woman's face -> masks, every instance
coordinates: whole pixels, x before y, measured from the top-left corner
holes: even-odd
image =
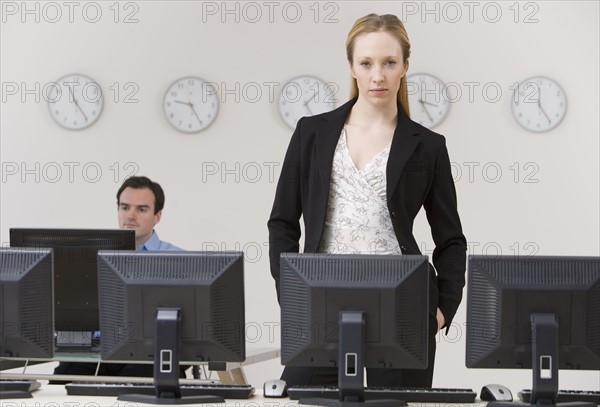
[[[352,76],[356,79],[360,97],[364,98],[369,102],[376,104],[396,103],[397,95],[400,85],[401,79],[405,76],[407,68],[404,63],[401,45],[397,39],[387,32],[374,32],[361,35],[356,38],[354,46],[353,61],[350,68]]]

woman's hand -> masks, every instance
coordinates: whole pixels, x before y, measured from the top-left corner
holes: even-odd
[[[437,308],[436,318],[437,322],[437,329],[438,333],[439,331],[445,324],[445,318],[443,314],[440,309],[441,308]]]

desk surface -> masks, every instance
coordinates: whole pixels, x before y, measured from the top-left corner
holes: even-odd
[[[118,401],[116,397],[104,397],[68,396],[63,385],[52,385],[42,382],[42,387],[32,393],[33,398],[25,399],[18,399],[0,400],[0,407],[125,407],[150,406],[150,404],[136,403],[122,401]],[[289,403],[295,403],[287,399],[266,399],[259,395],[246,400],[229,400],[224,404],[219,404],[219,407],[227,406],[236,407],[241,407],[246,406],[250,407],[267,406],[271,407],[284,406]],[[271,400],[276,400],[276,404],[267,404]],[[215,407],[213,403],[205,406]],[[198,406],[198,404],[193,405]]]
[[[99,362],[106,363],[133,363],[129,360],[119,360],[103,361],[99,353],[89,352],[57,352],[53,358],[2,358],[8,360],[21,361],[48,362],[52,361],[71,362],[80,362],[95,363]],[[254,348],[250,347],[246,349],[246,359],[242,362],[227,362],[228,369],[261,362],[280,357],[280,348]],[[180,361],[181,364],[190,365],[199,365],[208,364],[208,362],[188,361]],[[135,362],[134,363],[140,363],[153,364],[153,361]]]
[[[63,385],[49,385],[46,383],[42,383],[42,387],[33,393],[33,398],[27,399],[22,399],[0,400],[0,407],[131,407],[152,406],[151,404],[117,401],[116,397],[100,397],[68,396]],[[225,404],[219,404],[218,407],[293,407],[297,405],[297,401],[291,400],[287,398],[266,398],[262,396],[262,389],[256,389],[256,394],[248,400],[226,400]],[[434,404],[414,403],[410,406],[421,407],[440,407],[440,404]],[[482,406],[485,404],[466,404],[463,406],[478,407]],[[215,404],[206,404],[206,407],[215,407]],[[461,405],[452,404],[452,407],[458,407]],[[199,406],[197,403],[193,406]]]
[[[245,361],[241,362],[228,362],[219,367],[227,372],[233,373],[233,377],[224,377],[220,374],[220,380],[224,383],[230,384],[235,383],[240,384],[247,383],[243,374],[242,368],[245,366],[270,360],[280,358],[280,348],[248,348]],[[26,368],[24,367],[14,368],[1,371],[0,376],[5,379],[20,380],[63,380],[76,381],[83,376],[52,375],[53,369],[49,369],[46,364],[36,365]],[[108,382],[128,382],[145,383],[152,382],[153,378],[109,377],[102,377],[94,376],[99,380],[101,379]],[[208,362],[194,362],[194,364],[208,366]],[[84,380],[90,380],[90,376],[86,376]]]

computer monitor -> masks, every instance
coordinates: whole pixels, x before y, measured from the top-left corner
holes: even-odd
[[[77,229],[11,228],[10,233],[10,247],[21,247],[52,248],[54,252],[54,288],[55,328],[58,332],[57,347],[90,347],[93,333],[99,329],[97,266],[97,250],[135,250],[135,230],[91,229]]]
[[[425,369],[428,363],[428,326],[429,264],[427,256],[413,255],[348,255],[284,253],[281,257],[281,270],[280,283],[282,364],[290,366],[321,367],[338,367],[339,400],[300,399],[300,404],[327,405],[342,405],[346,402],[364,402],[363,368],[404,368]],[[398,400],[386,402],[379,400],[369,400],[369,405],[400,405]]]
[[[54,349],[53,306],[52,277],[52,249],[26,249],[0,248],[0,357],[15,358],[52,358]],[[11,390],[10,383],[2,381],[0,385],[0,399],[32,397],[30,392]]]
[[[511,368],[532,369],[533,376],[531,404],[555,405],[558,388],[558,369],[600,370],[600,257],[536,256],[480,256],[471,255],[468,262],[466,366],[470,368]],[[496,401],[493,406],[503,404]]]
[[[179,361],[240,362],[245,360],[245,326],[243,252],[112,252],[100,251],[98,257],[101,339],[101,356],[103,360],[134,361],[154,361],[154,379],[157,397],[138,395],[119,396],[120,400],[151,403],[185,404],[195,402],[223,402],[221,397],[182,398],[179,385]]]

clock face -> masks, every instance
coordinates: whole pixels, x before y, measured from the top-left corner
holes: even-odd
[[[305,116],[310,116],[330,111],[335,108],[335,87],[317,78],[310,76],[301,76],[291,80],[284,85],[279,100],[279,113],[286,124],[294,129],[299,119]]]
[[[559,85],[551,79],[543,77],[532,77],[520,83],[517,89],[515,89],[512,101],[512,111],[516,121],[524,128],[533,132],[543,132],[554,128],[561,122],[566,113],[567,102],[565,93]]]
[[[72,130],[79,130],[90,126],[99,118],[103,108],[103,100],[101,88],[95,81],[85,75],[77,74],[72,74],[61,78],[50,87],[47,95],[50,115],[57,123],[65,128]]]
[[[441,80],[432,75],[423,73],[409,75],[407,78],[408,94],[411,117],[412,120],[428,128],[432,128],[441,123],[448,113],[450,106],[449,99],[445,85]]]
[[[194,77],[185,77],[174,82],[167,90],[165,94],[163,106],[165,115],[169,123],[176,129],[182,132],[189,133],[193,133],[201,131],[208,127],[213,123],[217,116],[219,108],[219,98],[216,89],[214,85],[202,79]]]

